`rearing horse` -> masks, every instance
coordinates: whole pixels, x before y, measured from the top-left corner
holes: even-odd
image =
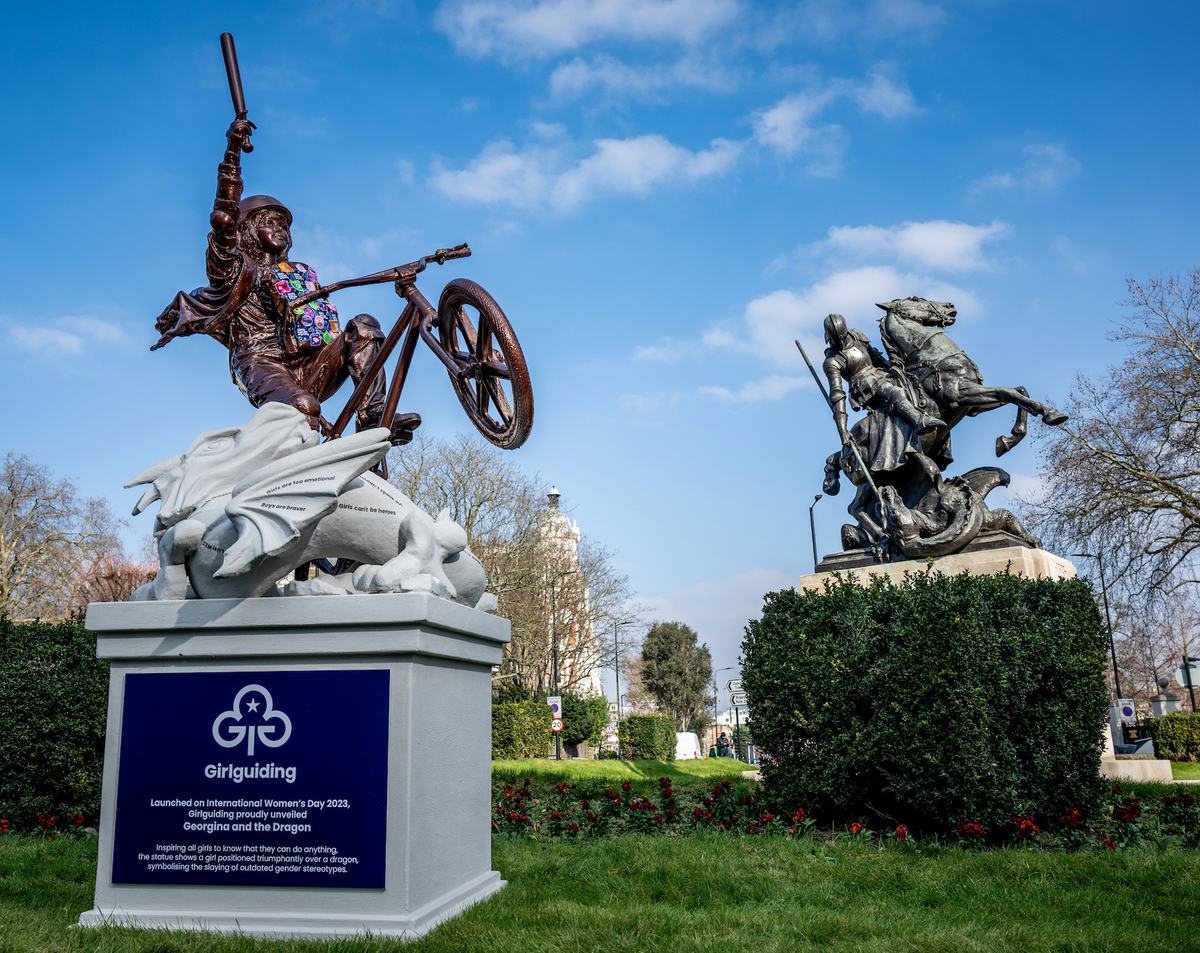
[[[1010,436],[997,437],[996,454],[1001,456],[1020,442],[1027,432],[1027,415],[1032,413],[1049,426],[1061,426],[1069,417],[1053,407],[1033,400],[1024,387],[986,387],[977,366],[942,330],[955,322],[957,311],[952,303],[933,301],[914,296],[876,304],[887,313],[881,320],[881,336],[894,368],[909,382],[922,411],[931,399],[935,406],[933,415],[945,422],[946,426],[922,437],[926,453],[934,458],[950,459],[949,446],[950,429],[967,416],[973,416],[1011,404],[1017,406],[1018,414]]]

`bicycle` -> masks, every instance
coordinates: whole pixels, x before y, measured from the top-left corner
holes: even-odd
[[[333,425],[322,418],[321,427],[327,441],[339,438],[355,412],[365,404],[369,389],[403,335],[403,343],[391,380],[381,421],[390,421],[395,414],[416,348],[417,338],[422,339],[446,367],[459,400],[472,423],[485,439],[504,450],[521,447],[531,432],[534,410],[532,387],[523,353],[506,315],[487,291],[469,279],[452,279],[443,289],[436,310],[415,285],[416,278],[430,262],[441,263],[473,254],[466,243],[449,248],[443,248],[416,261],[362,277],[344,280],[309,291],[288,302],[295,314],[306,305],[346,288],[393,282],[397,295],[407,303]],[[436,321],[437,337],[432,332]]]

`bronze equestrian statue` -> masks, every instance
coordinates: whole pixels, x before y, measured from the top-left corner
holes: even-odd
[[[848,328],[842,315],[829,315],[823,323],[827,345],[823,367],[829,385],[828,402],[844,447],[826,459],[824,489],[830,496],[839,493],[841,473],[845,473],[857,489],[848,511],[857,522],[842,526],[842,548],[868,550],[878,559],[931,557],[960,552],[982,532],[1003,531],[1032,548],[1041,545],[1007,509],[989,509],[983,498],[995,487],[1009,485],[1010,475],[999,467],[978,468],[960,476],[944,478],[942,472],[952,461],[950,438],[952,428],[963,419],[1013,403],[1019,410],[1011,435],[996,440],[997,457],[1007,452],[1024,437],[1030,412],[1052,427],[1063,424],[1068,418],[1055,408],[1031,399],[1025,387],[987,387],[976,364],[943,332],[957,317],[953,304],[913,297],[882,303],[881,335],[886,356],[873,347],[864,332]],[[849,428],[844,383],[848,383],[851,407],[866,410],[868,415]]]

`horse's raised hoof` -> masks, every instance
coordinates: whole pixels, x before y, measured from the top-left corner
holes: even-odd
[[[996,437],[995,453],[997,457],[1001,457],[1010,450],[1016,444],[1016,440],[1010,437],[1004,436]]]
[[[1045,425],[1052,426],[1058,426],[1066,422],[1069,418],[1067,415],[1053,408],[1049,408],[1042,416],[1042,420]]]

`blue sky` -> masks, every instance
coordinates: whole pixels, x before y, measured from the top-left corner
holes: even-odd
[[[820,319],[836,310],[876,338],[874,301],[913,294],[952,300],[960,310],[952,335],[994,383],[1027,386],[1039,399],[1064,400],[1076,372],[1097,373],[1121,354],[1105,337],[1120,310],[1125,277],[1185,271],[1197,265],[1197,14],[1195,4],[883,1],[767,4],[727,0],[471,0],[423,4],[376,2],[20,5],[6,15],[8,146],[1,155],[5,215],[0,220],[0,360],[10,397],[1,447],[30,455],[127,513],[138,495],[120,486],[143,466],[183,449],[197,432],[249,417],[216,343],[191,337],[152,354],[153,319],[177,291],[204,284],[203,253],[215,173],[232,113],[217,38],[224,29],[235,34],[257,149],[243,160],[248,191],[276,194],[295,212],[293,259],[309,262],[326,282],[379,269],[466,240],[475,257],[430,272],[421,285],[430,299],[455,275],[480,281],[509,314],[530,362],[537,404],[535,432],[517,459],[559,486],[583,529],[612,548],[641,600],[692,624],[713,648],[718,667],[734,664],[742,626],[767,590],[787,585],[812,565],[807,513],[837,433],[791,342],[797,336],[818,351]],[[432,435],[447,436],[469,427],[438,364],[419,353],[402,408],[421,412]],[[954,447],[961,470],[988,464],[1013,415],[1002,411],[961,424]],[[341,312],[371,311],[389,325],[397,310],[390,290],[345,292]],[[847,495],[818,503],[818,549],[835,550]],[[1003,460],[1018,486],[1032,486],[1038,465],[1029,440]]]

